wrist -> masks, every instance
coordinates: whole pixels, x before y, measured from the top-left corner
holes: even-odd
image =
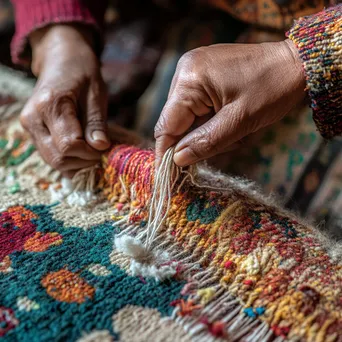
[[[268,61],[267,65],[273,74],[281,78],[282,86],[286,94],[291,94],[292,100],[295,102],[300,102],[304,100],[306,95],[305,89],[306,85],[305,73],[304,72],[303,65],[296,47],[291,40],[288,39],[283,41],[274,43],[263,43],[264,48],[266,51],[265,56],[265,60]]]
[[[92,30],[84,25],[61,24],[59,25],[51,25],[37,30],[32,33],[29,38],[32,51],[32,61],[31,68],[34,75],[38,76],[42,70],[44,65],[48,60],[51,55],[55,58],[63,58],[71,53],[74,54],[78,54],[80,58],[86,54],[94,54],[93,47],[94,44]]]
[[[301,60],[297,49],[293,42],[289,39],[284,40],[286,41],[281,42],[281,43],[283,47],[284,55],[286,55],[287,60],[293,70],[294,84],[298,86],[299,89],[302,89],[302,92],[305,94],[306,79],[305,76],[303,65]]]

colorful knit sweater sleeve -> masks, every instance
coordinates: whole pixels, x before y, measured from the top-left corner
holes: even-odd
[[[11,50],[13,62],[19,64],[27,64],[30,60],[30,50],[28,42],[28,37],[30,33],[39,28],[55,23],[81,23],[87,25],[92,26],[97,37],[97,41],[101,40],[100,34],[103,23],[104,13],[107,5],[107,1],[79,0],[12,0],[15,11],[16,31],[11,44]]]
[[[307,89],[311,98],[311,104],[313,111],[313,118],[320,132],[324,138],[329,139],[342,134],[342,3],[312,16],[300,18],[290,30],[287,35],[296,45],[303,63],[305,73],[307,82]]]

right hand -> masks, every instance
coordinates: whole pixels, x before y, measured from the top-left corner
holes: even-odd
[[[185,54],[179,61],[171,86],[168,99],[164,107],[155,129],[156,147],[156,166],[158,167],[163,156],[169,147],[175,146],[174,162],[179,166],[184,167],[229,151],[241,146],[241,140],[251,134],[280,120],[305,98],[305,78],[301,60],[296,47],[291,40],[259,44],[218,44],[196,49]],[[199,126],[191,131],[194,124]]]
[[[110,141],[108,137],[106,117],[107,113],[107,96],[104,82],[101,75],[99,62],[93,50],[90,33],[87,29],[69,25],[55,25],[34,32],[30,37],[30,41],[32,48],[32,71],[38,78],[33,94],[25,106],[21,114],[21,122],[24,128],[28,130],[43,159],[54,168],[60,171],[67,176],[71,176],[80,169],[94,165],[100,160],[101,152],[110,147]]]

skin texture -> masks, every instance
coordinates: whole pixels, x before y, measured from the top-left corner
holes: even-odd
[[[157,168],[162,157],[168,148],[175,146],[174,162],[180,166],[186,166],[238,147],[244,137],[283,118],[288,112],[305,98],[305,79],[301,62],[295,47],[291,41],[287,40],[282,42],[258,44],[222,44],[199,48],[186,53],[179,61],[172,83],[167,101],[155,128]]]
[[[66,175],[71,176],[80,169],[91,166],[100,160],[101,151],[105,150],[111,145],[108,137],[106,120],[107,110],[107,98],[105,85],[102,79],[99,62],[92,48],[92,34],[86,27],[81,27],[70,25],[56,25],[36,31],[29,37],[32,49],[32,71],[38,78],[34,93],[27,103],[21,114],[21,123],[29,132],[37,148],[46,162]]]
[[[198,48],[187,53],[180,59],[172,83],[168,99],[155,129],[157,166],[166,150],[171,146],[175,146],[174,162],[180,166],[186,166],[238,147],[244,137],[281,119],[305,97],[305,80],[301,62],[296,49],[291,41],[287,40],[283,42],[259,44],[224,44]],[[92,33],[85,26],[69,25],[53,25],[30,34],[30,40],[32,51],[32,71],[39,78],[33,94],[22,111],[21,118],[22,125],[29,131],[36,146],[46,162],[66,176],[71,176],[80,169],[91,166],[99,161],[101,152],[110,147],[107,123],[107,99],[105,86],[100,71],[99,61],[93,50]]]

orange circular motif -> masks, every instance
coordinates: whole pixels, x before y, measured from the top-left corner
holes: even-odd
[[[42,279],[41,283],[51,297],[59,301],[63,302],[72,303],[76,303],[80,304],[88,299],[92,299],[96,290],[78,275],[65,269],[63,269],[56,272],[52,272],[48,274]]]

